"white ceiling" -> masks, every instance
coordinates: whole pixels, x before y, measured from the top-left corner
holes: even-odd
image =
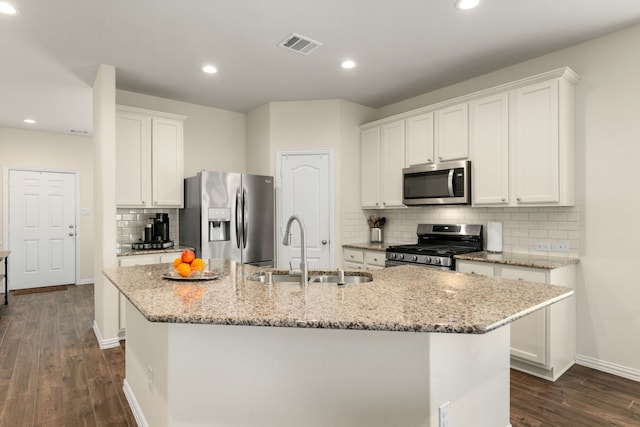
[[[22,12],[17,16],[0,15],[0,126],[69,133],[70,128],[91,132],[91,86],[99,63],[116,66],[117,88],[240,112],[247,112],[269,101],[325,99],[339,98],[376,108],[485,73],[616,30],[640,23],[640,0],[485,0],[473,11],[456,10],[452,0],[54,0],[8,0]],[[283,50],[276,45],[293,31],[321,42],[323,46],[307,56]],[[344,58],[353,58],[359,66],[351,70],[342,70],[339,65]],[[215,64],[220,73],[207,76],[199,70],[206,63]],[[28,116],[38,120],[37,125],[26,125],[21,121]]]

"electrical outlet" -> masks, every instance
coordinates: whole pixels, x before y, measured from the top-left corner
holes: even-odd
[[[439,407],[439,427],[449,427],[449,401],[447,401]]]
[[[535,246],[536,250],[541,251],[549,251],[550,249],[550,244],[547,242],[536,242]]]
[[[568,243],[566,242],[553,242],[552,245],[551,250],[557,252],[568,252]]]

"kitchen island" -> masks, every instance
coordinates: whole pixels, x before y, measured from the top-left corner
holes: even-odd
[[[215,425],[234,426],[390,426],[438,426],[439,408],[445,406],[450,425],[509,426],[509,322],[573,294],[569,288],[405,266],[358,274],[371,275],[373,282],[339,286],[328,283],[312,283],[305,288],[296,283],[267,284],[248,279],[261,270],[230,261],[208,260],[208,270],[222,274],[218,280],[195,282],[165,280],[161,277],[172,267],[168,264],[107,269],[104,274],[127,297],[127,335],[125,391],[140,425],[167,426]]]

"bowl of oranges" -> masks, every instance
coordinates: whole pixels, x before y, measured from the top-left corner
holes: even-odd
[[[194,252],[191,250],[184,250],[179,257],[174,260],[173,265],[173,270],[163,276],[164,278],[176,280],[211,280],[219,278],[219,275],[217,275],[212,272],[205,270],[206,264],[204,260],[196,257]]]

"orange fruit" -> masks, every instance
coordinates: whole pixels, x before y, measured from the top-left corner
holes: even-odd
[[[191,266],[192,270],[199,271],[203,270],[205,266],[205,262],[201,259],[200,258],[196,258],[191,262]]]
[[[188,277],[191,273],[191,268],[190,264],[186,263],[180,263],[176,269],[177,273],[181,276],[184,277]]]
[[[179,257],[175,259],[173,263],[174,268],[176,268],[182,263],[182,259],[183,258]]]
[[[182,262],[188,264],[190,264],[195,258],[195,254],[193,251],[189,250],[184,250],[181,255]]]

